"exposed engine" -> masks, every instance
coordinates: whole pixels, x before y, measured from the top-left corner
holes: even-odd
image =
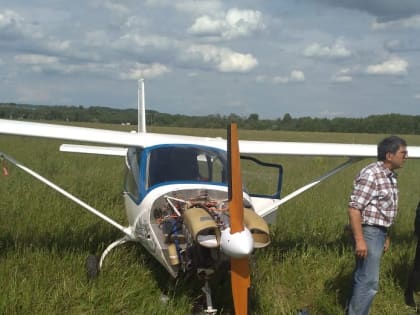
[[[153,225],[157,227],[156,231],[160,236],[162,247],[172,268],[176,271],[189,272],[193,271],[199,273],[203,272],[208,274],[230,259],[220,249],[220,240],[221,232],[230,225],[229,209],[226,192],[214,190],[207,191],[189,190],[182,190],[170,195],[164,195],[155,202],[151,213]],[[251,232],[254,240],[254,248],[263,247],[269,245],[269,231],[266,222],[254,212],[249,203],[244,199],[244,220],[245,224]]]

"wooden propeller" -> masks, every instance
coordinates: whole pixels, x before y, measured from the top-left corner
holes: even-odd
[[[233,123],[229,125],[228,134],[228,148],[229,180],[229,200],[230,222],[230,233],[233,234],[244,230],[243,192],[242,187],[242,183],[240,167],[240,157],[237,130],[237,125]],[[250,274],[248,257],[242,258],[235,258],[231,257],[231,281],[232,291],[235,313],[237,315],[247,315],[248,311],[248,290],[250,286]]]

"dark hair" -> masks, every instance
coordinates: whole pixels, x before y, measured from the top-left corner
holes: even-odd
[[[406,141],[403,139],[397,136],[391,136],[384,139],[378,144],[377,151],[377,157],[378,161],[382,161],[386,160],[386,154],[389,153],[396,153],[401,146],[407,146]]]

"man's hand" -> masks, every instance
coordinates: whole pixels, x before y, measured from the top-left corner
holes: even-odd
[[[355,243],[355,255],[359,258],[365,258],[367,255],[368,250],[365,239],[364,238],[362,228],[362,221],[361,214],[360,210],[353,208],[349,208],[348,210],[350,225],[352,230]]]
[[[364,238],[359,238],[361,239],[355,240],[355,254],[358,258],[362,258],[362,259],[366,257],[368,252],[368,249],[365,241]]]
[[[389,249],[390,245],[390,238],[391,237],[387,236],[384,244],[384,250],[385,252]]]

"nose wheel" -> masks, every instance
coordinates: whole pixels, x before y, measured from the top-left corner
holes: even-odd
[[[92,280],[96,278],[98,276],[99,272],[99,259],[97,256],[93,255],[89,255],[86,260],[86,264],[87,274],[88,280]]]

